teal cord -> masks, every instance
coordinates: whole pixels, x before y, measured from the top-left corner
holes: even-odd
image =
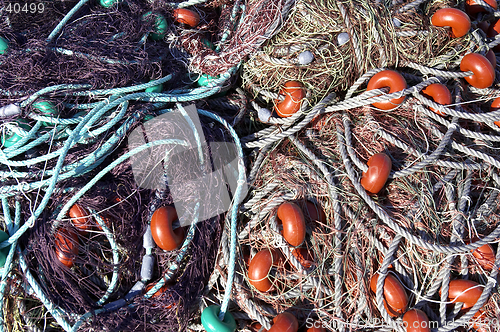
[[[14,255],[17,245],[17,241],[15,241],[10,248],[9,252],[7,256],[5,264],[2,270],[2,273],[0,285],[0,313],[3,313],[5,290],[7,285],[7,280],[10,273],[12,269]],[[13,225],[11,218],[7,199],[2,199],[2,205],[4,220],[8,229],[9,234],[13,234],[17,229],[19,225],[20,221],[20,216],[21,206],[19,200],[16,200],[15,211],[15,220]],[[0,317],[0,332],[5,331],[5,325],[4,318],[3,314]]]
[[[48,43],[50,43],[53,38],[58,34],[60,33],[60,32],[64,26],[79,9],[86,4],[89,0],[80,0],[78,4],[77,4],[70,10],[49,35],[46,41]]]
[[[119,249],[114,239],[114,235],[109,229],[99,214],[94,210],[90,209],[89,211],[96,220],[104,232],[107,238],[112,250],[113,260],[113,272],[111,281],[105,294],[98,300],[96,304],[100,306],[104,304],[112,293],[113,293],[118,284],[119,270],[120,257],[119,256]]]
[[[159,140],[147,143],[135,148],[124,154],[115,160],[102,170],[88,183],[63,206],[56,219],[59,220],[63,219],[66,214],[74,203],[79,199],[107,173],[124,161],[134,155],[144,150],[155,146],[175,144],[186,146],[190,146],[186,141],[175,139],[166,139],[164,140]],[[0,248],[2,247],[0,243]]]
[[[107,89],[84,91],[70,92],[69,95],[80,96],[91,96],[89,97],[104,95],[112,95],[128,93],[144,90],[150,87],[167,82],[172,79],[173,75],[171,74],[157,80],[153,80],[147,83],[132,86],[128,87]]]
[[[242,195],[246,181],[246,174],[244,164],[244,157],[240,139],[232,127],[222,118],[216,114],[203,110],[199,109],[198,112],[203,115],[211,118],[219,122],[226,127],[226,128],[230,133],[237,147],[238,159],[238,169],[239,173],[238,180],[238,184],[234,194],[232,207],[231,208],[231,218],[230,241],[230,254],[228,266],[228,274],[226,287],[219,315],[219,320],[223,321],[226,312],[229,305],[234,280],[237,239],[237,216],[239,207],[239,203],[242,199]]]

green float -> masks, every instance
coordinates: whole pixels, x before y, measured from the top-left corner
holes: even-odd
[[[1,37],[0,38],[0,55],[5,54],[6,54],[9,47],[8,42],[5,38]]]
[[[36,109],[40,111],[42,115],[49,117],[54,117],[54,118],[58,116],[58,111],[55,105],[49,101],[41,101],[34,103],[32,106]],[[54,123],[44,121],[42,124],[44,126],[52,126],[53,124]]]
[[[2,135],[1,139],[3,148],[9,148],[22,139],[22,137],[13,131],[11,130],[7,130],[6,132],[2,133]],[[28,122],[24,119],[20,119],[16,121],[18,126],[28,131],[32,128],[28,125]]]
[[[211,305],[204,309],[201,316],[201,321],[203,326],[207,332],[234,332],[237,327],[235,320],[230,312],[226,312],[224,316],[224,320],[220,321],[218,317],[220,311],[220,307],[216,305]]]

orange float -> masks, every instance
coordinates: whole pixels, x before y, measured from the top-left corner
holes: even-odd
[[[493,38],[500,33],[500,19],[498,19],[490,25],[489,26],[487,30],[487,37],[492,38]],[[498,45],[493,48],[493,49],[495,52],[499,52],[500,50],[500,45]]]
[[[72,230],[64,228],[59,228],[55,235],[55,252],[58,259],[62,264],[69,268],[73,266],[75,258],[78,254],[79,250],[78,245],[78,237],[76,233]]]
[[[177,214],[175,208],[170,206],[164,206],[155,211],[151,219],[151,232],[155,242],[161,249],[169,251],[175,250],[182,244],[184,237],[184,229],[181,227],[174,230],[172,224],[177,218]]]
[[[428,98],[439,104],[443,105],[447,105],[451,104],[451,94],[449,90],[445,85],[437,83],[433,83],[435,84],[431,84],[422,90],[422,94]],[[440,111],[433,108],[429,108],[434,112],[442,116],[446,115],[445,113]]]
[[[312,221],[317,221],[322,224],[326,224],[326,216],[321,206],[322,205],[317,205],[310,201],[306,201],[306,206],[307,214],[311,220]]]
[[[273,285],[269,278],[269,274],[271,267],[277,265],[279,260],[279,255],[274,251],[267,249],[265,249],[260,251],[251,259],[248,270],[248,276],[250,284],[254,286],[258,290],[262,292],[267,292],[271,289]]]
[[[288,81],[280,91],[280,95],[285,95],[285,99],[282,101],[276,101],[275,109],[277,113],[280,117],[290,117],[295,113],[300,110],[301,104],[303,99],[305,98],[306,94],[303,84],[297,81]]]
[[[494,52],[490,49],[486,54],[485,56],[489,61],[494,69],[496,68],[496,56]]]
[[[68,214],[72,221],[75,227],[79,229],[81,232],[85,232],[91,228],[91,224],[90,217],[85,209],[78,204],[74,204],[70,209]]]
[[[465,7],[467,12],[471,15],[475,15],[478,13],[483,12],[487,12],[487,11],[483,6],[479,5],[476,1],[472,0],[466,0]],[[487,4],[491,6],[493,10],[497,10],[497,5],[496,0],[484,0]]]
[[[305,219],[303,213],[299,206],[294,203],[286,202],[279,206],[277,213],[278,219],[282,222],[283,226],[283,236],[288,243],[292,246],[296,247],[302,244],[305,238],[306,234]]]
[[[409,300],[406,292],[403,286],[396,277],[389,273],[384,281],[384,305],[389,313],[392,317],[396,317],[404,313],[407,309]],[[375,274],[371,279],[370,283],[370,287],[373,293],[376,294],[377,283],[379,275]]]
[[[468,83],[477,88],[481,89],[490,87],[493,83],[495,78],[495,72],[493,67],[488,59],[484,56],[477,53],[469,53],[462,58],[460,65],[460,70],[465,72],[468,71],[472,71],[473,75],[465,77],[465,79]]]
[[[452,31],[452,37],[458,38],[463,36],[467,34],[470,29],[471,25],[470,19],[467,14],[462,11],[455,8],[445,8],[437,10],[431,19],[431,23],[435,26],[440,27],[450,27]]]
[[[495,260],[495,253],[492,246],[490,244],[486,244],[472,251],[472,255],[476,258],[479,264],[486,270],[492,270]]]
[[[367,91],[388,87],[390,88],[389,93],[394,93],[406,89],[407,87],[406,81],[402,75],[395,71],[391,70],[384,70],[374,75],[368,82]],[[386,101],[376,102],[371,105],[382,110],[389,110],[394,108],[400,105],[404,100],[406,96],[404,96]]]
[[[478,283],[471,280],[457,279],[450,281],[449,286],[448,298],[452,303],[459,302],[463,302],[464,304],[463,308],[466,309],[472,307],[477,302],[481,295],[483,291],[484,286],[478,284]]]
[[[193,28],[197,26],[200,22],[200,18],[199,14],[193,11],[183,8],[179,8],[181,9],[175,9],[173,12],[173,16],[175,21],[181,24],[184,24]]]
[[[416,309],[411,309],[404,314],[403,318],[403,322],[407,332],[430,332],[429,320],[426,314],[422,310]]]
[[[292,314],[287,312],[283,312],[277,316],[273,319],[273,326],[267,331],[270,332],[297,332],[299,327],[297,319]]]
[[[392,162],[389,156],[384,153],[378,153],[370,157],[367,164],[368,166],[368,170],[362,174],[362,177],[360,182],[365,190],[372,194],[377,194],[383,187],[387,181],[392,167]]]

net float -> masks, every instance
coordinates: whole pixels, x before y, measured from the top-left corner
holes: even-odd
[[[202,311],[201,318],[201,322],[206,332],[232,332],[236,331],[237,326],[234,318],[230,312],[228,311],[225,312],[223,320],[219,320],[220,307],[217,305],[210,305]]]
[[[8,148],[12,146],[23,138],[23,137],[18,134],[12,130],[8,129],[6,132],[2,132],[1,137],[1,143],[2,141],[3,148]],[[16,122],[18,127],[23,129],[26,131],[32,130],[27,120],[23,119],[18,119]]]
[[[175,21],[181,24],[184,24],[188,26],[193,28],[197,26],[200,22],[200,18],[199,14],[191,10],[183,8],[179,8],[181,9],[175,9],[173,12],[173,16]]]
[[[431,332],[429,325],[429,320],[426,314],[422,310],[416,309],[411,309],[404,314],[403,318],[403,322],[407,332]]]
[[[363,172],[360,182],[365,190],[372,194],[377,194],[384,186],[389,176],[392,166],[392,162],[390,158],[387,154],[383,153],[378,153],[372,156],[371,156],[367,163],[369,169],[365,172]]]
[[[73,266],[75,258],[78,254],[79,250],[78,245],[78,238],[77,234],[73,230],[64,228],[60,228],[56,233],[55,238],[55,252],[58,259],[62,264],[69,268]]]
[[[86,210],[78,204],[75,203],[70,209],[68,214],[74,226],[83,232],[88,231],[91,227],[90,218]]]
[[[303,84],[297,81],[288,81],[280,91],[280,95],[285,95],[284,101],[276,101],[275,108],[277,114],[281,117],[289,117],[296,113],[296,112],[300,110],[302,100],[305,98],[306,94]]]
[[[283,236],[290,245],[295,247],[301,245],[305,239],[306,233],[305,219],[302,211],[298,205],[294,203],[286,202],[279,206],[277,213],[278,219],[282,222],[283,226]]]
[[[1,37],[0,38],[0,55],[6,54],[8,50],[9,46],[8,42],[5,38]]]
[[[495,78],[495,72],[493,67],[488,59],[484,56],[480,54],[476,53],[469,53],[462,58],[460,65],[460,70],[464,72],[468,71],[472,71],[473,75],[465,77],[465,79],[468,83],[477,88],[482,89],[490,87],[493,83]]]
[[[404,313],[408,306],[409,299],[404,287],[398,279],[392,274],[388,274],[384,281],[384,285],[383,289],[384,293],[384,304],[388,312],[392,317],[396,317]],[[375,274],[371,279],[370,283],[370,287],[373,293],[376,294],[377,283],[379,275]]]
[[[450,281],[449,285],[448,298],[452,303],[459,302],[465,303],[463,307],[465,309],[472,307],[477,302],[481,295],[484,287],[476,282],[471,280],[457,279]]]
[[[158,13],[154,13],[150,11],[143,15],[143,19],[148,19],[153,20],[153,26],[152,31],[149,36],[151,39],[156,40],[160,40],[164,38],[166,34],[168,24],[164,16]]]
[[[297,320],[295,316],[290,313],[286,312],[283,312],[275,317],[273,320],[274,325],[273,323],[272,327],[267,331],[270,332],[296,332],[298,331],[299,325]]]
[[[489,110],[494,111],[500,110],[500,98],[496,98],[492,103]],[[493,123],[500,127],[500,119],[499,121],[496,121]]]
[[[252,332],[267,332],[267,330],[266,329],[262,329],[262,325],[261,324],[257,322],[253,322],[249,327]]]
[[[100,5],[105,8],[108,8],[115,5],[120,0],[99,0]]]
[[[49,117],[56,118],[57,117],[59,113],[56,106],[51,102],[49,101],[40,101],[32,104],[33,107],[41,112],[41,115]],[[52,123],[43,121],[42,124],[44,126],[50,126],[54,124]]]
[[[473,15],[475,15],[481,12],[487,12],[487,9],[477,3],[476,1],[472,0],[466,0],[465,4],[465,8],[468,14]],[[482,0],[485,2],[491,7],[491,9],[495,10],[497,9],[497,5],[496,0]]]
[[[462,37],[468,33],[471,26],[471,22],[468,15],[462,11],[458,9],[454,8],[443,8],[436,11],[432,17],[431,20],[432,25],[439,27],[451,27],[452,37],[457,38]]]
[[[487,332],[486,328],[489,324],[489,317],[486,316],[485,312],[481,311],[483,310],[478,310],[471,319],[471,322],[474,329],[478,332]]]
[[[500,19],[498,19],[495,21],[490,25],[489,26],[487,30],[487,37],[492,38],[493,38],[500,33]],[[500,51],[500,45],[498,45],[493,48],[493,50],[496,52]]]
[[[251,259],[248,270],[248,277],[250,284],[254,286],[258,290],[262,292],[267,292],[271,289],[273,285],[269,278],[269,273],[272,267],[272,266],[276,266],[279,260],[279,255],[274,250],[264,249],[260,251]]]
[[[158,247],[164,250],[169,251],[177,249],[182,243],[184,239],[184,229],[180,227],[174,230],[172,224],[177,218],[177,214],[175,208],[171,206],[164,206],[157,209],[152,216],[150,225],[153,238]]]
[[[310,201],[306,201],[306,210],[307,214],[312,221],[317,221],[322,224],[326,223],[326,216],[321,206],[314,203]]]
[[[394,93],[406,89],[407,87],[406,81],[403,76],[399,73],[395,71],[391,70],[383,70],[372,77],[369,81],[367,87],[367,91],[384,88],[388,87],[390,89],[389,93]],[[400,105],[404,100],[406,96],[401,96],[401,97],[392,99],[390,100],[372,103],[373,106],[382,110],[390,110]]]
[[[435,83],[428,86],[421,91],[424,96],[428,98],[441,105],[447,105],[451,104],[451,94],[449,90],[445,85],[439,83]],[[433,108],[429,108],[434,112],[442,116],[446,115],[445,113],[439,110]]]
[[[495,260],[495,253],[492,246],[490,244],[486,244],[472,251],[472,255],[476,258],[479,264],[486,270],[492,270]]]

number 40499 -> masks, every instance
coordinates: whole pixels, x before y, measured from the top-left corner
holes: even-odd
[[[36,13],[43,13],[45,8],[44,9],[44,5],[42,2],[38,3],[32,2],[34,3],[24,3],[8,2],[5,8],[5,11],[12,14],[29,13],[33,14]]]

